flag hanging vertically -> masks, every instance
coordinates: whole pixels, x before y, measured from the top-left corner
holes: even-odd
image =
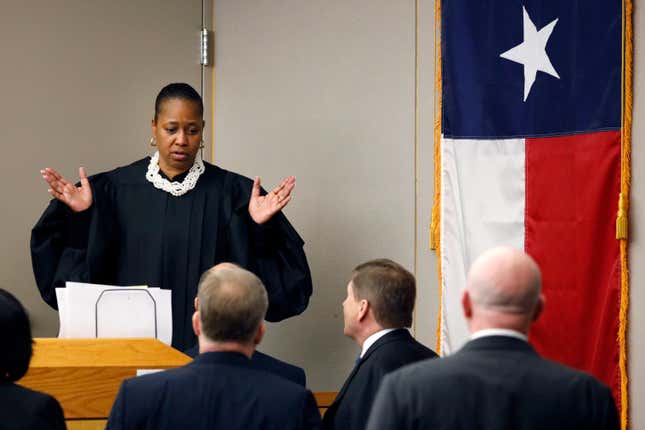
[[[439,254],[441,298],[437,346],[444,355],[455,351],[469,338],[459,299],[469,265],[481,252],[493,246],[506,245],[523,249],[537,261],[542,270],[546,308],[530,334],[531,342],[542,355],[595,375],[610,386],[621,411],[622,426],[626,426],[627,380],[625,361],[625,335],[628,289],[625,239],[617,239],[617,214],[620,194],[624,217],[629,189],[629,137],[631,121],[631,5],[629,0],[589,0],[581,3],[557,0],[437,0],[441,40],[438,67],[440,135],[435,154],[437,181],[433,219],[434,239]],[[624,236],[624,218],[619,233]]]

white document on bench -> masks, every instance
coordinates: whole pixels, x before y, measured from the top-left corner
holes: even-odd
[[[172,337],[171,291],[157,288],[148,288],[144,286],[123,287],[97,284],[66,282],[66,288],[57,288],[56,293],[58,301],[60,325],[59,338],[118,338],[151,337],[170,345]]]

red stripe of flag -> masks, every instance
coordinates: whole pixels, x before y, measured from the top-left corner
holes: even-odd
[[[531,342],[541,354],[554,360],[591,373],[609,385],[620,409],[620,382],[618,333],[620,298],[620,272],[619,243],[615,237],[615,223],[620,183],[620,131],[610,131],[561,137],[526,139],[526,182],[525,249],[539,264],[543,273],[543,285],[546,302],[545,311],[530,331]]]

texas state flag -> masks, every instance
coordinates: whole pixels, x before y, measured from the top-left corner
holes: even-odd
[[[442,110],[441,115],[440,259],[441,281],[440,351],[445,355],[458,349],[470,337],[461,310],[460,298],[470,264],[483,251],[496,245],[507,245],[526,250],[542,267],[546,309],[530,332],[530,341],[542,355],[595,375],[611,387],[619,406],[621,383],[618,336],[621,283],[620,252],[615,230],[620,186],[621,150],[622,4],[620,0],[569,1],[557,0],[442,0],[441,5]]]

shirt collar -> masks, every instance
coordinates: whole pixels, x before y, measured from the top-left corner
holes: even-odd
[[[514,330],[497,328],[492,328],[490,329],[483,329],[478,331],[471,334],[470,340],[474,340],[480,338],[490,336],[504,336],[516,338],[524,341],[528,342],[528,337],[524,334],[520,332]]]
[[[387,328],[389,329],[384,329],[370,335],[364,342],[362,346],[362,350],[359,358],[363,358],[368,349],[379,339],[385,335],[397,329],[395,328]]]

